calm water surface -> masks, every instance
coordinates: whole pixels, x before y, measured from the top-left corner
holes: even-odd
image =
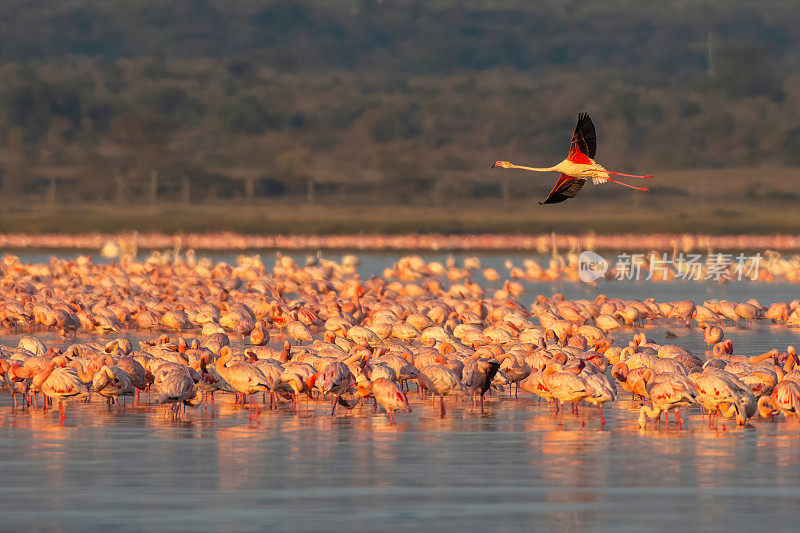
[[[78,530],[95,529],[172,531],[177,530],[393,530],[411,527],[447,530],[574,530],[631,531],[672,529],[753,531],[757,529],[796,530],[800,515],[800,430],[793,424],[755,420],[744,428],[710,429],[697,409],[687,411],[683,431],[650,423],[645,431],[638,428],[636,411],[625,396],[604,411],[608,423],[601,430],[596,412],[586,409],[586,428],[575,415],[565,414],[562,423],[549,416],[547,406],[522,393],[518,399],[492,398],[483,414],[449,398],[447,418],[440,420],[431,404],[412,396],[413,413],[399,413],[397,427],[388,426],[384,415],[362,407],[332,419],[325,401],[294,417],[284,405],[278,413],[265,411],[252,423],[246,410],[225,400],[214,409],[189,409],[176,421],[154,406],[107,409],[103,402],[68,404],[66,425],[59,426],[57,412],[12,410],[10,396],[0,393],[0,522],[3,530]],[[724,287],[685,283],[655,284],[617,282],[600,286],[607,295],[664,299],[717,297],[742,300],[755,296],[763,303],[792,299],[800,292],[790,285],[732,284]],[[754,330],[727,330],[739,353],[758,353],[800,341],[794,330],[764,326]],[[578,285],[530,284],[527,299],[558,290],[568,297],[592,297],[598,293]],[[702,336],[695,330],[673,327],[674,343],[702,352]],[[361,264],[375,270],[391,263],[387,255]],[[665,327],[645,329],[656,342],[665,342]],[[48,345],[65,343],[57,337],[42,335]],[[0,338],[2,344],[17,344],[18,336]],[[619,333],[620,340],[629,341],[632,331]]]

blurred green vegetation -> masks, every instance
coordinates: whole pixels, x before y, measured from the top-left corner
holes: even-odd
[[[187,204],[278,200],[322,205],[385,204],[445,206],[454,201],[539,200],[551,186],[552,177],[488,170],[492,161],[503,158],[545,167],[562,159],[578,111],[591,112],[598,130],[598,161],[621,172],[740,167],[800,167],[800,86],[796,69],[800,62],[800,4],[779,1],[675,2],[525,0],[242,0],[39,1],[11,0],[0,4],[0,190],[3,203]],[[686,203],[699,195],[706,199],[723,191],[729,201],[782,202],[798,199],[797,187],[761,176],[750,184],[706,186],[658,181],[649,197]],[[590,192],[599,200],[626,205],[633,196],[608,187]]]

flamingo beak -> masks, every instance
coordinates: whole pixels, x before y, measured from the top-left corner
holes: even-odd
[[[490,168],[496,168],[497,164],[497,162],[494,162]]]

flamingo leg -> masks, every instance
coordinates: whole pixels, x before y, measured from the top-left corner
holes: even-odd
[[[609,178],[606,178],[609,182],[617,184],[626,187],[642,191],[649,191],[649,189],[645,187],[638,187],[621,182],[608,177]]]
[[[445,414],[445,408],[443,399],[443,395],[440,395],[440,418],[444,418]]]
[[[653,178],[653,175],[636,175],[621,173],[613,171],[605,170],[610,174],[620,176],[629,177],[633,177],[645,179],[649,178]]]
[[[605,420],[603,416],[603,408],[602,403],[598,405],[599,414],[600,416],[601,426],[605,425]]]
[[[338,401],[338,396],[335,396],[332,403],[331,410],[331,416],[335,416],[337,403]]]
[[[60,417],[59,422],[62,426],[65,419],[65,412],[64,408],[63,401],[59,400],[58,405],[59,405],[59,409]]]
[[[679,426],[679,430],[682,430],[683,428],[683,421],[680,411],[676,411],[676,417],[678,421]]]

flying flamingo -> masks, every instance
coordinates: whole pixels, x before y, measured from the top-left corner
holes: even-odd
[[[594,126],[588,114],[580,112],[567,158],[553,167],[543,168],[536,168],[512,164],[507,161],[496,161],[492,167],[513,168],[539,172],[556,171],[562,173],[555,186],[541,204],[549,204],[562,202],[577,195],[587,179],[591,178],[594,184],[598,185],[608,181],[630,188],[645,191],[650,190],[644,187],[636,187],[613,179],[609,175],[643,178],[651,178],[653,175],[634,175],[620,173],[608,170],[593,160],[596,150],[596,135]]]

